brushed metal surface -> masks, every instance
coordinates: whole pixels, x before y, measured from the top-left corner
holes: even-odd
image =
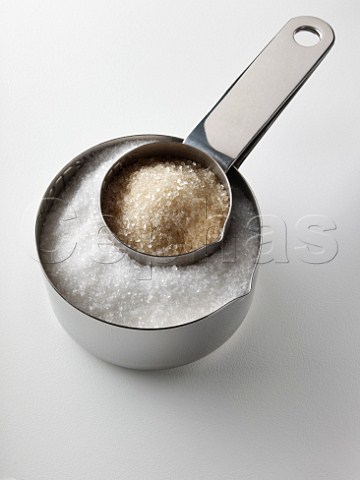
[[[238,168],[274,121],[330,50],[335,40],[334,32],[328,24],[319,18],[307,16],[293,18],[287,23],[262,51],[189,135],[185,140],[186,144],[192,145],[206,152],[215,159],[226,172],[234,163]],[[296,33],[302,30],[311,32],[319,37],[319,42],[310,47],[301,45],[296,41]]]

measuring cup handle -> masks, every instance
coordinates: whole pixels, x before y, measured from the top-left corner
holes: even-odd
[[[222,168],[226,171],[233,165],[240,166],[247,156],[291,99],[319,64],[333,45],[335,38],[332,28],[325,21],[314,17],[304,16],[291,19],[270,42],[189,135],[184,142],[205,151],[218,161]],[[303,30],[307,31],[317,36],[317,43],[312,46],[303,46],[297,42],[296,35]]]

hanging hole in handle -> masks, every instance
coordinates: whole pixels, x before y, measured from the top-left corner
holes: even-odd
[[[315,28],[310,26],[301,26],[294,31],[294,39],[298,45],[306,47],[310,47],[316,45],[321,39],[321,35],[319,31]]]

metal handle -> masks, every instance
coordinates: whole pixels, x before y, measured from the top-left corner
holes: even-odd
[[[255,59],[212,109],[188,136],[184,142],[200,149],[214,157],[226,172],[233,164],[238,167],[244,160],[273,122],[319,64],[333,45],[335,38],[332,28],[323,20],[313,17],[304,16],[291,19]],[[319,42],[312,46],[301,46],[295,39],[297,33],[302,30],[309,31],[318,36]]]

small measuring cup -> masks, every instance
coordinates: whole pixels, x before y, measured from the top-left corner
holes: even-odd
[[[230,224],[232,201],[232,191],[226,174],[232,166],[239,167],[270,126],[326,55],[332,46],[335,38],[332,28],[325,21],[314,17],[304,16],[291,19],[262,51],[182,143],[158,143],[144,145],[128,152],[119,158],[106,174],[101,187],[100,198],[100,208],[104,222],[116,242],[132,257],[141,263],[154,265],[165,264],[187,265],[198,261],[205,256],[214,252],[223,242]],[[104,200],[107,186],[115,176],[122,174],[120,170],[142,158],[159,159],[168,157],[190,159],[212,170],[228,192],[230,203],[229,210],[219,239],[190,252],[174,256],[163,256],[147,254],[136,250],[122,241],[110,228]],[[297,42],[297,34],[302,31],[308,31],[316,37],[317,43],[311,46],[305,46]]]

